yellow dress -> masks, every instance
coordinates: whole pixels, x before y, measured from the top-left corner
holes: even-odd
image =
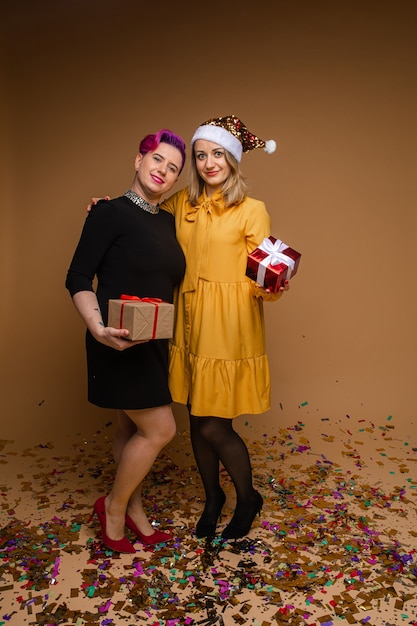
[[[263,202],[247,197],[241,204],[226,208],[219,192],[210,197],[203,193],[196,208],[188,201],[188,189],[183,189],[164,202],[160,207],[175,215],[177,238],[186,258],[186,274],[175,296],[176,316],[174,335],[170,345],[169,385],[174,402],[189,404],[192,415],[232,418],[242,414],[258,414],[270,409],[270,373],[265,347],[265,331],[262,299],[255,283],[245,276],[247,256],[264,238],[270,236],[270,218]]]

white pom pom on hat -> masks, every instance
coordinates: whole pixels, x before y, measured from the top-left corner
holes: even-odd
[[[192,146],[197,139],[204,139],[217,143],[226,149],[240,162],[243,153],[256,148],[262,148],[269,154],[275,152],[276,148],[276,142],[272,139],[265,141],[250,132],[242,121],[234,115],[218,118],[211,118],[198,127],[192,138],[191,142]]]
[[[275,152],[277,146],[275,140],[271,140],[273,139],[265,141],[265,144],[264,151],[270,154]]]

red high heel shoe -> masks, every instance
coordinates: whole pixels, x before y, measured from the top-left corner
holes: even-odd
[[[139,539],[143,544],[148,545],[163,543],[170,541],[173,539],[172,535],[158,530],[156,530],[150,535],[145,535],[139,530],[134,522],[127,513],[125,519],[127,528],[129,528],[132,532],[136,534]]]
[[[108,537],[106,533],[106,523],[105,496],[102,496],[95,502],[93,510],[89,520],[91,522],[92,518],[97,515],[101,526],[102,536],[102,541],[105,546],[114,551],[124,553],[135,553],[136,551],[133,545],[125,536],[120,540],[114,540]]]

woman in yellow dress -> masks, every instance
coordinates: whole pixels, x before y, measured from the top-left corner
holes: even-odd
[[[245,443],[233,427],[233,418],[243,414],[260,414],[270,409],[270,376],[265,344],[263,301],[277,299],[288,286],[288,282],[279,294],[271,294],[245,276],[247,257],[270,233],[270,217],[263,202],[250,197],[239,165],[243,152],[260,147],[271,153],[275,148],[275,141],[266,142],[253,135],[236,116],[209,119],[197,129],[192,139],[191,181],[189,186],[170,197],[160,207],[175,215],[177,238],[186,258],[186,274],[176,294],[176,320],[174,336],[170,344],[169,386],[174,401],[188,405],[192,446],[206,495],[205,507],[196,527],[196,537],[209,537],[215,534],[218,519],[225,501],[225,495],[220,483],[220,461],[229,475],[236,491],[236,505],[233,517],[222,533],[222,539],[235,539],[246,535],[263,504],[263,496],[253,487],[251,461]]]

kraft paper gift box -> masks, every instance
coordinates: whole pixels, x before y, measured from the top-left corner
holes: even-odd
[[[271,237],[264,239],[262,243],[248,256],[246,275],[264,288],[268,288],[275,294],[283,284],[285,280],[288,280],[296,274],[300,262],[301,254],[278,239]]]
[[[120,299],[110,299],[108,303],[108,326],[116,328],[124,328],[130,331],[128,339],[133,340],[146,340],[171,338],[173,335],[174,311],[174,305],[156,298],[140,298],[136,296],[130,296],[122,295]]]

